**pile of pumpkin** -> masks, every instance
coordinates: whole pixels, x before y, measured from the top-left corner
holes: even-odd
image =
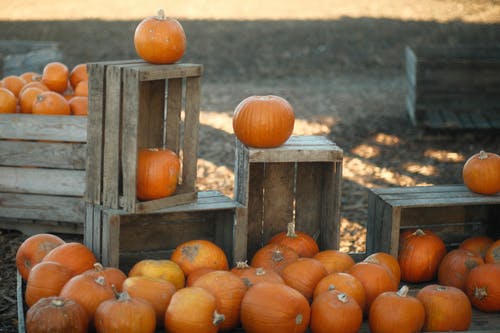
[[[46,115],[74,115],[83,116],[88,114],[88,79],[87,66],[84,64],[78,64],[70,70],[66,65],[60,62],[51,62],[45,65],[42,73],[30,72],[26,72],[19,75],[9,75],[3,78],[0,82],[0,113],[16,113]]]
[[[335,332],[358,332],[365,317],[372,332],[404,332],[466,330],[472,321],[472,305],[483,311],[500,312],[500,240],[495,242],[487,237],[468,238],[458,248],[447,253],[442,240],[432,232],[419,230],[402,233],[399,258],[380,252],[372,254],[357,264],[350,255],[336,250],[320,250],[313,238],[289,224],[288,230],[277,235],[255,253],[250,263],[242,262],[230,269],[225,253],[215,244],[206,240],[192,240],[178,246],[167,260],[146,259],[137,262],[127,274],[116,268],[101,266],[88,248],[77,242],[65,242],[53,234],[40,234],[26,238],[17,251],[16,264],[20,275],[26,280],[25,301],[29,308],[26,314],[26,328],[28,333],[51,332],[85,332],[93,327],[98,332],[153,332],[163,327],[166,332],[187,333],[229,331],[241,326],[247,333],[274,333],[305,332],[308,328],[312,333]],[[409,289],[405,284],[398,290],[401,282],[435,282],[437,277],[438,284],[425,285],[415,296],[409,294]]]

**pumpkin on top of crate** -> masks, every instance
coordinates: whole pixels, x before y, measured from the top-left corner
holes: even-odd
[[[470,191],[477,193],[488,195],[493,195],[500,192],[500,156],[494,153],[481,151],[473,155],[464,163],[462,174],[464,183]]]

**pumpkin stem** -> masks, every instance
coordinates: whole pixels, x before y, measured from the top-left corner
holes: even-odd
[[[349,300],[347,294],[343,293],[341,293],[337,295],[337,299],[341,302],[343,303],[347,303]]]
[[[474,290],[474,297],[479,300],[481,300],[488,296],[488,293],[486,288],[484,287],[476,287]]]
[[[118,292],[114,284],[112,284],[111,287],[114,294],[115,298],[119,300],[121,296],[121,293]]]
[[[247,277],[243,277],[242,280],[247,287],[249,288],[254,285],[252,283]]]
[[[266,272],[264,268],[260,267],[259,267],[257,268],[256,269],[255,273],[257,276],[261,276],[266,274]]]
[[[163,9],[159,9],[157,13],[157,19],[161,20],[165,20],[166,16],[165,18],[165,13]]]
[[[331,284],[329,284],[328,287],[328,291],[335,290],[336,289],[335,285]]]
[[[104,266],[101,263],[97,262],[93,265],[95,271],[97,272],[101,272],[104,270]]]
[[[219,313],[215,310],[213,314],[213,320],[212,324],[215,326],[217,326],[221,324],[225,320],[225,316],[224,315]]]
[[[130,297],[127,291],[124,291],[120,293],[117,293],[118,296],[117,299],[120,303],[121,302],[130,300]],[[113,284],[113,289],[116,294],[116,290]]]
[[[272,259],[275,262],[279,262],[285,259],[284,258],[284,257],[281,251],[280,250],[276,250],[273,252]]]
[[[105,282],[105,280],[104,276],[98,276],[95,280],[96,283],[102,286],[104,286]]]
[[[51,305],[53,305],[55,307],[63,307],[65,303],[63,299],[59,298],[58,298],[51,300]]]
[[[485,151],[481,150],[478,155],[478,159],[480,160],[484,160],[488,158],[488,154]]]
[[[245,269],[251,267],[247,264],[249,263],[245,260],[246,261],[240,261],[236,263],[236,268],[239,269]]]
[[[409,291],[409,287],[407,285],[403,285],[399,291],[397,293],[398,296],[403,297],[407,297],[407,295]]]
[[[427,234],[421,229],[417,229],[413,234],[413,235],[418,236],[423,236]]]
[[[297,236],[296,232],[295,231],[295,223],[293,222],[291,222],[287,224],[287,235],[285,236],[292,238],[296,238]]]
[[[299,313],[296,317],[295,320],[296,325],[300,325],[302,323],[303,319],[303,315]]]

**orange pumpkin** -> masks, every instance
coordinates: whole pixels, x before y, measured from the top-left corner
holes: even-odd
[[[410,234],[401,245],[398,256],[398,260],[401,270],[401,277],[404,281],[416,283],[429,281],[435,278],[441,261],[446,253],[446,246],[440,237],[433,233],[427,233],[419,229],[412,234]]]
[[[478,255],[463,249],[454,249],[446,254],[439,266],[438,273],[438,280],[439,284],[447,286],[452,286],[462,290],[464,289],[466,280],[470,270],[479,265],[484,264],[483,259]]]
[[[481,151],[479,153],[475,154],[468,159],[464,165],[462,174],[464,183],[470,191],[481,194],[492,195],[500,192],[500,155],[493,153]]]
[[[123,283],[127,278],[126,274],[118,268],[112,267],[105,267],[100,263],[96,262],[93,266],[93,268],[82,273],[83,274],[90,275],[96,278],[102,275],[106,279],[107,283],[114,287],[117,292],[121,292]]]
[[[30,270],[46,256],[53,249],[65,243],[65,241],[56,235],[41,233],[29,237],[23,241],[17,250],[16,255],[16,266],[20,274],[25,281],[27,281]]]
[[[282,97],[271,95],[266,96],[250,96],[241,101],[234,110],[233,119],[233,129],[236,136],[242,143],[250,147],[267,148],[277,147],[286,142],[293,132],[295,117],[292,106]]]
[[[9,90],[5,88],[1,87],[0,88],[0,114],[5,113],[16,113],[17,109],[17,100],[15,95]]]
[[[473,237],[470,237],[464,240],[459,246],[459,248],[467,250],[476,254],[480,256],[484,259],[485,255],[490,246],[494,243],[493,239],[487,236],[477,236]]]
[[[51,297],[42,298],[29,309],[26,314],[26,320],[25,324],[26,332],[33,333],[41,333],[46,332],[63,333],[67,332],[78,333],[86,333],[89,325],[89,318],[84,308],[77,302],[69,298],[53,296]]]
[[[500,239],[496,241],[488,248],[486,252],[485,257],[484,259],[485,263],[495,263],[500,264]]]
[[[191,286],[193,285],[195,281],[203,275],[210,272],[215,271],[215,269],[206,267],[202,267],[202,268],[197,269],[192,272],[187,276],[185,285],[187,286]]]
[[[297,333],[302,333],[306,331],[310,321],[310,306],[306,298],[298,291],[284,284],[280,284],[263,282],[255,285],[249,288],[242,300],[241,309],[241,321],[243,329],[247,333],[288,333],[292,332]]]
[[[79,116],[84,116],[88,115],[88,97],[82,96],[73,96],[68,101],[70,106],[71,112],[72,115]]]
[[[80,243],[76,242],[69,242],[58,246],[52,250],[44,257],[42,261],[54,261],[62,264],[70,269],[74,275],[80,274],[84,272],[93,268],[93,266],[96,262],[96,258],[92,251],[84,245]]]
[[[374,333],[388,333],[411,332],[420,332],[424,324],[425,316],[425,309],[421,301],[414,297],[408,295],[409,290],[407,286],[403,286],[399,291],[384,292],[375,299],[370,308],[369,315],[369,323],[370,331]]]
[[[32,114],[47,115],[71,115],[71,109],[68,102],[61,94],[51,91],[46,91],[37,95],[37,97],[34,101],[32,107]]]
[[[236,267],[231,270],[233,273],[241,278],[247,287],[250,287],[258,283],[264,282],[275,283],[285,283],[283,279],[276,271],[272,270],[266,270],[261,267],[257,267],[257,268],[250,266],[245,262],[238,262]]]
[[[27,83],[24,79],[19,76],[14,75],[11,75],[4,77],[1,82],[3,87],[11,91],[16,97],[17,98],[24,85]]]
[[[26,304],[30,307],[40,299],[45,297],[58,296],[62,288],[73,275],[69,269],[61,264],[54,262],[46,261],[48,262],[41,262],[35,265],[30,272],[26,285],[25,296]]]
[[[251,266],[256,268],[260,267],[266,270],[273,270],[279,273],[290,263],[296,261],[298,258],[298,254],[292,249],[288,247],[277,244],[268,244],[259,249],[254,255],[251,262]]]
[[[359,331],[363,320],[363,316],[362,309],[356,301],[348,295],[336,290],[332,290],[323,293],[314,299],[311,305],[311,313],[310,328],[313,333],[329,333],[334,332],[351,333],[355,333]]]
[[[336,272],[338,273],[333,273],[326,276],[318,282],[314,290],[313,299],[317,297],[322,293],[331,290],[336,290],[346,294],[353,298],[359,305],[363,309],[365,308],[366,300],[365,290],[363,284],[356,278],[352,275],[348,273],[340,272]]]
[[[164,319],[164,325],[168,333],[182,333],[186,332],[195,333],[214,333],[218,332],[220,324],[224,322],[224,316],[218,312],[216,298],[210,292],[203,288],[197,287],[187,287],[177,291],[172,297],[170,303],[167,308]]]
[[[87,68],[86,64],[80,63],[82,64],[77,64],[71,71],[69,75],[69,80],[72,88],[75,89],[77,85],[80,81],[88,80],[88,75]]]
[[[31,87],[23,91],[23,92],[20,96],[19,100],[19,104],[21,113],[32,113],[32,107],[34,102],[37,98],[37,96],[43,92],[43,90],[39,88],[35,87]]]
[[[144,148],[139,150],[138,154],[137,175],[137,198],[140,200],[152,200],[167,197],[175,193],[177,187],[180,170],[180,160],[176,153],[168,149],[148,149]]]
[[[41,74],[36,72],[29,71],[21,74],[20,77],[27,83],[39,81],[41,80]]]
[[[379,264],[383,266],[390,271],[396,282],[399,285],[401,277],[401,270],[397,259],[391,255],[387,253],[381,252],[377,252],[370,255],[364,259],[364,261]]]
[[[30,82],[23,86],[23,87],[19,93],[19,97],[21,97],[25,90],[35,87],[40,89],[43,91],[49,91],[49,88],[41,82],[39,81],[32,81],[34,82]]]
[[[345,272],[349,270],[355,263],[354,259],[348,254],[337,250],[323,250],[316,254],[313,258],[320,261],[324,266],[329,274],[337,272]]]
[[[160,278],[167,281],[172,283],[177,289],[183,288],[185,285],[185,277],[184,273],[182,269],[177,263],[172,260],[165,259],[161,260],[148,259],[144,259],[136,262],[127,275],[130,277],[139,276],[146,276],[154,278]]]
[[[42,82],[51,90],[55,92],[62,93],[68,88],[69,76],[69,71],[66,65],[60,62],[51,62],[46,64],[43,70],[42,75]]]
[[[83,96],[88,97],[88,80],[83,80],[79,82],[78,82],[76,86],[73,91],[75,96]]]
[[[287,265],[280,273],[286,284],[297,290],[305,296],[307,300],[312,300],[313,293],[316,286],[319,281],[329,274],[328,273],[320,261],[310,258],[300,258],[295,261]]]
[[[229,269],[227,257],[223,250],[213,242],[206,240],[192,240],[183,243],[176,247],[171,256],[171,260],[177,263],[181,268],[185,275],[188,275],[197,269],[206,267],[218,270],[227,270]]]
[[[270,239],[269,243],[274,243],[283,245],[291,248],[301,257],[312,257],[319,252],[319,248],[317,243],[311,236],[304,232],[296,231],[295,228],[295,223],[292,222],[287,225],[287,232],[283,232],[278,234],[274,236]]]
[[[465,284],[465,290],[468,297],[473,306],[482,311],[487,312],[496,312],[500,311],[500,263],[488,263],[475,267],[470,271]]]
[[[426,286],[419,291],[416,296],[423,304],[425,309],[426,315],[423,331],[466,331],[469,327],[472,321],[472,310],[471,305],[464,292],[457,288],[450,286],[444,286],[433,284]]]
[[[186,36],[182,26],[175,18],[166,17],[163,10],[159,10],[157,16],[148,17],[142,20],[135,29],[134,38],[134,44],[137,54],[146,61],[155,64],[169,64],[174,63],[181,59],[184,54],[186,47]]]

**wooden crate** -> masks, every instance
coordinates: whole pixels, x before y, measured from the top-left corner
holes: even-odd
[[[498,225],[500,221],[500,194],[488,196],[472,193],[463,185],[442,185],[437,186],[380,188],[372,189],[369,193],[368,204],[367,239],[367,254],[382,251],[397,257],[400,232],[406,229],[421,228],[429,229],[437,233],[444,241],[448,249],[456,247],[467,237],[478,235],[487,235],[493,238],[500,238],[500,229]]]
[[[500,129],[500,47],[486,46],[461,46],[454,47],[432,46],[414,48],[406,47],[406,70],[408,89],[406,100],[408,114],[414,126],[431,129],[477,129],[488,130]]]
[[[87,202],[108,208],[124,210],[128,212],[146,212],[166,207],[196,201],[195,183],[196,179],[199,123],[201,65],[191,64],[154,65],[138,60],[129,61],[104,62],[88,64],[89,80],[89,110],[87,176],[87,189],[85,198]],[[175,194],[162,199],[140,202],[136,199],[136,173],[138,149],[144,147],[166,147],[176,152],[181,158],[181,167],[182,177]]]
[[[42,232],[83,233],[83,224],[85,213],[85,206],[82,199],[85,188],[85,171],[87,124],[87,118],[75,116],[48,116],[24,114],[1,114],[0,119],[0,228],[19,230],[27,234],[32,234]]]
[[[236,147],[235,182],[235,199],[246,208],[245,218],[248,229],[240,234],[246,235],[244,239],[237,239],[238,243],[247,248],[247,259],[251,258],[258,248],[267,243],[274,234],[285,231],[288,223],[294,221],[296,225],[296,230],[309,233],[317,240],[321,249],[338,249],[339,243],[341,187],[343,151],[334,143],[322,136],[292,136],[285,144],[277,148],[265,149],[249,148],[237,140]]]
[[[213,241],[224,250],[230,263],[242,259],[242,251],[233,240],[233,234],[237,232],[234,226],[242,223],[238,218],[242,208],[240,204],[216,191],[199,192],[196,202],[167,208],[150,213],[139,214],[103,208],[99,206],[88,206],[89,210],[85,226],[84,242],[96,255],[103,264],[120,268],[127,272],[134,263],[142,259],[168,259],[176,246],[183,242],[194,239],[205,239]]]

